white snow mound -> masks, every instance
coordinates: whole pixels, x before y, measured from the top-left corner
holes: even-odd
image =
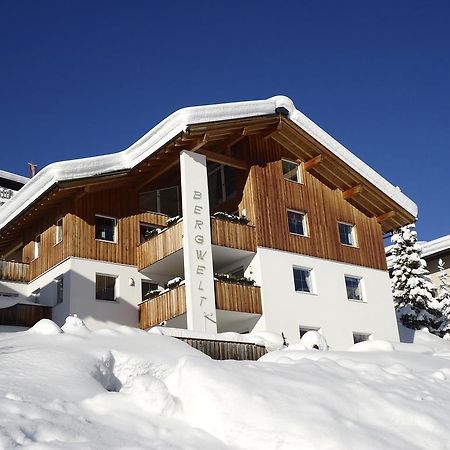
[[[50,335],[55,335],[62,334],[63,330],[56,324],[52,321],[48,319],[42,319],[33,326],[33,327],[25,332],[31,334]]]
[[[71,316],[68,316],[65,321],[65,323],[62,327],[62,329],[65,333],[70,334],[81,335],[85,335],[91,332],[82,320],[75,315]]]

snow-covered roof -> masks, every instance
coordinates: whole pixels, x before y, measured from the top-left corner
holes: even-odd
[[[422,244],[422,257],[427,258],[425,257],[430,257],[436,254],[438,254],[447,250],[450,250],[450,234],[436,239],[431,241],[426,242]]]
[[[26,184],[29,180],[29,178],[19,175],[9,172],[2,170],[0,170],[0,178],[6,179],[12,181],[23,184]]]
[[[186,130],[189,125],[219,121],[263,116],[273,114],[280,108],[287,112],[288,117],[368,181],[382,191],[401,207],[416,217],[417,213],[417,207],[415,203],[375,171],[358,158],[298,110],[290,98],[283,96],[277,96],[264,100],[229,103],[191,107],[180,109],[166,118],[128,148],[116,153],[87,158],[57,162],[46,166],[21,189],[8,204],[0,209],[0,229],[5,226],[54,185],[59,182],[103,175],[109,173],[128,170],[134,167],[180,133]]]

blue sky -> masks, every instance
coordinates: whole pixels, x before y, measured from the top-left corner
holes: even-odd
[[[265,98],[279,94],[290,96],[299,109],[395,185],[399,185],[419,206],[418,238],[428,240],[450,233],[450,139],[450,2],[424,1],[385,2],[381,1],[293,1],[161,2],[139,1],[0,1],[0,169],[27,174],[27,161],[33,161],[41,168],[51,162],[118,151],[128,146],[167,115],[183,106]]]

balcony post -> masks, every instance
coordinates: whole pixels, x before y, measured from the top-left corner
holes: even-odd
[[[206,157],[193,152],[184,150],[180,154],[181,188],[182,195],[184,264],[186,296],[187,329],[212,333],[217,333],[214,279],[212,256],[211,231]]]

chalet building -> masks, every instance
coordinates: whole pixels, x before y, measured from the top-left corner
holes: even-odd
[[[4,260],[0,277],[0,302],[49,306],[53,320],[61,325],[68,314],[77,314],[91,328],[125,325],[147,328],[165,322],[168,326],[212,333],[230,331],[244,333],[257,330],[283,332],[288,342],[297,343],[305,331],[320,328],[333,349],[345,349],[355,341],[368,338],[398,340],[397,330],[382,237],[384,233],[414,221],[418,210],[413,202],[297,110],[290,99],[280,96],[265,100],[186,108],[173,113],[125,151],[97,157],[54,163],[40,171],[0,211],[0,254]],[[20,253],[21,263],[12,262]]]
[[[28,178],[12,173],[6,171],[0,170],[0,206],[11,200],[15,193],[25,185],[29,180]]]

